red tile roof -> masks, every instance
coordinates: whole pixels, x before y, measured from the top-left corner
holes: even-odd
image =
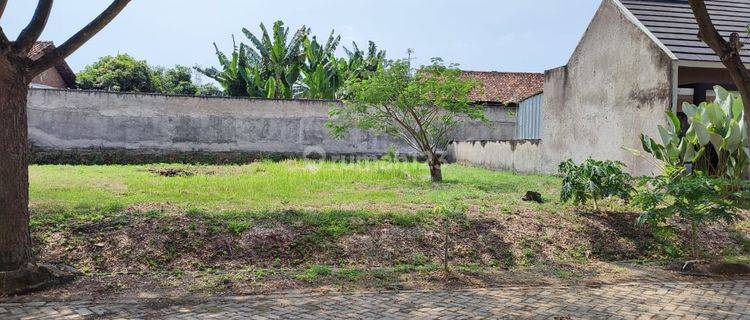
[[[475,79],[480,83],[480,87],[471,94],[472,98],[478,102],[507,104],[508,103],[517,103],[537,94],[542,92],[544,81],[544,74],[540,73],[499,72],[464,71],[463,73],[464,77]]]

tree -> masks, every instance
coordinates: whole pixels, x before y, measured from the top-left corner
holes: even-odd
[[[114,0],[102,13],[60,46],[35,60],[29,58],[29,51],[38,39],[45,27],[53,5],[53,0],[40,0],[30,22],[20,33],[16,41],[10,41],[0,29],[0,178],[0,248],[0,292],[16,292],[25,288],[33,288],[48,283],[52,277],[48,270],[39,267],[33,258],[29,228],[28,191],[29,182],[28,173],[28,144],[27,133],[28,129],[26,105],[30,81],[37,75],[55,65],[78,49],[107,25],[126,7],[130,0]],[[0,0],[0,19],[7,4],[7,0]]]
[[[251,40],[255,51],[251,50],[250,55],[259,58],[258,72],[255,77],[256,81],[261,79],[267,98],[286,99],[293,97],[293,87],[300,78],[301,66],[304,56],[301,47],[309,31],[304,26],[297,31],[290,40],[289,35],[289,28],[285,27],[283,21],[275,21],[271,37],[263,23],[259,24],[262,32],[260,39],[247,29],[243,27],[243,33]]]
[[[727,70],[738,89],[743,100],[745,109],[744,116],[745,123],[750,123],[750,92],[750,74],[742,61],[741,52],[743,45],[740,35],[736,32],[730,34],[729,39],[725,39],[717,30],[714,25],[710,16],[704,0],[688,0],[699,28],[698,37],[710,47],[718,56]],[[750,135],[750,130],[746,133]]]
[[[222,86],[226,94],[233,97],[266,97],[258,65],[261,61],[258,55],[244,44],[237,45],[233,36],[233,50],[230,58],[224,53],[220,51],[216,43],[214,43],[215,52],[222,70],[213,67],[207,68],[202,68],[198,66],[194,67],[195,70],[216,81]]]
[[[442,181],[441,160],[440,152],[446,147],[448,135],[455,127],[468,120],[486,120],[482,107],[475,105],[469,95],[476,86],[476,82],[460,78],[461,71],[454,65],[445,65],[440,58],[434,58],[431,65],[422,67],[413,75],[405,61],[388,62],[368,79],[350,82],[348,90],[351,94],[351,99],[345,100],[343,105],[331,108],[328,126],[333,137],[341,137],[352,128],[387,134],[402,140],[427,158],[432,180],[436,182]]]
[[[344,82],[338,67],[338,62],[334,54],[340,42],[341,36],[335,36],[335,32],[332,31],[327,41],[324,45],[320,44],[314,36],[310,39],[306,39],[303,43],[304,51],[304,62],[302,65],[302,75],[300,87],[300,96],[315,99],[334,99],[338,91]]]
[[[86,66],[83,71],[79,72],[76,76],[78,85],[80,89],[129,92],[144,92],[148,93],[161,92],[159,80],[160,76],[159,72],[154,72],[145,60],[138,60],[127,54],[119,54],[115,56],[107,56],[100,58],[100,60],[91,65]]]
[[[377,49],[377,45],[373,41],[369,41],[368,50],[366,53],[358,47],[356,42],[352,43],[354,49],[350,50],[344,46],[344,50],[347,55],[346,64],[346,70],[348,74],[344,77],[348,79],[356,78],[361,79],[366,79],[373,73],[377,71],[380,66],[385,62],[386,56],[386,51]]]
[[[199,87],[192,82],[192,72],[191,68],[185,66],[177,65],[175,67],[166,69],[162,67],[154,67],[152,72],[158,88],[158,92],[166,94],[181,95],[199,95]]]

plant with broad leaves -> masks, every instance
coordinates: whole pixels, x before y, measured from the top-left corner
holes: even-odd
[[[712,178],[700,172],[689,173],[682,167],[667,166],[664,174],[659,176],[642,178],[640,183],[641,187],[634,200],[645,212],[636,220],[639,225],[649,224],[659,228],[676,228],[674,218],[678,217],[690,222],[690,241],[693,258],[698,258],[697,232],[705,224],[721,221],[732,223],[740,218],[739,211],[747,208],[750,201],[748,190],[749,185],[747,181],[743,180],[720,178]]]
[[[744,118],[744,106],[741,98],[717,85],[714,89],[716,93],[716,98],[714,102],[705,102],[697,106],[685,102],[682,108],[688,119],[689,127],[683,136],[680,121],[674,113],[667,111],[668,127],[660,126],[658,128],[662,143],[658,143],[652,138],[645,135],[641,136],[643,149],[668,166],[684,166],[688,164],[693,164],[697,170],[702,171],[712,177],[723,177],[733,179],[741,178],[750,160],[750,149],[748,149],[747,128]]]
[[[586,204],[590,199],[594,204],[595,210],[599,211],[598,201],[605,198],[614,197],[618,197],[628,202],[634,189],[631,184],[632,178],[628,173],[624,171],[625,166],[623,163],[614,161],[600,161],[589,158],[581,164],[577,165],[570,159],[560,164],[559,171],[563,176],[561,195],[561,201],[565,203],[572,200],[575,205]]]

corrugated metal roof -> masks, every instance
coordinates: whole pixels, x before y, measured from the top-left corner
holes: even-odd
[[[619,0],[622,4],[680,60],[720,62],[718,56],[704,43],[698,37],[698,27],[689,4],[687,0]],[[705,0],[706,4],[712,19],[717,29],[724,37],[728,37],[732,32],[737,32],[743,36],[747,36],[747,27],[750,23],[750,0]],[[750,47],[742,50],[743,61],[750,61]]]

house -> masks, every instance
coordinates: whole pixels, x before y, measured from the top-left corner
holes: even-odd
[[[544,77],[544,73],[501,72],[489,71],[463,71],[462,77],[468,79],[472,79],[478,82],[478,88],[471,93],[471,98],[475,101],[490,106],[514,106],[530,97],[535,95],[541,92],[543,88]]]
[[[512,125],[511,129],[498,134],[489,134],[476,140],[499,139],[539,139],[539,135],[541,123],[541,97],[544,81],[544,73],[482,71],[463,71],[462,76],[467,79],[474,79],[478,84],[478,88],[471,93],[470,97],[477,103],[488,107],[487,112],[504,112],[507,116],[507,123],[492,123],[491,127],[499,125],[506,127]]]
[[[47,88],[68,89],[72,89],[76,88],[76,78],[75,74],[67,63],[63,60],[53,67],[41,73],[33,79],[30,86],[36,88]],[[55,49],[53,42],[47,41],[40,42],[36,42],[29,53],[29,57],[34,60],[38,59],[48,52]]]
[[[664,113],[670,109],[680,114],[682,102],[700,102],[712,96],[711,88],[717,84],[730,88],[735,88],[727,72],[713,51],[697,38],[698,28],[687,0],[604,0],[567,64],[545,72],[544,97],[542,112],[543,129],[541,135],[539,172],[556,172],[559,163],[569,158],[580,161],[590,157],[623,161],[634,175],[656,174],[655,162],[648,157],[638,156],[625,148],[641,149],[640,133],[658,137],[657,126],[666,123]],[[732,32],[745,33],[750,20],[750,0],[706,0],[707,5],[718,30],[726,37]],[[742,50],[744,60],[750,62],[750,51]]]

